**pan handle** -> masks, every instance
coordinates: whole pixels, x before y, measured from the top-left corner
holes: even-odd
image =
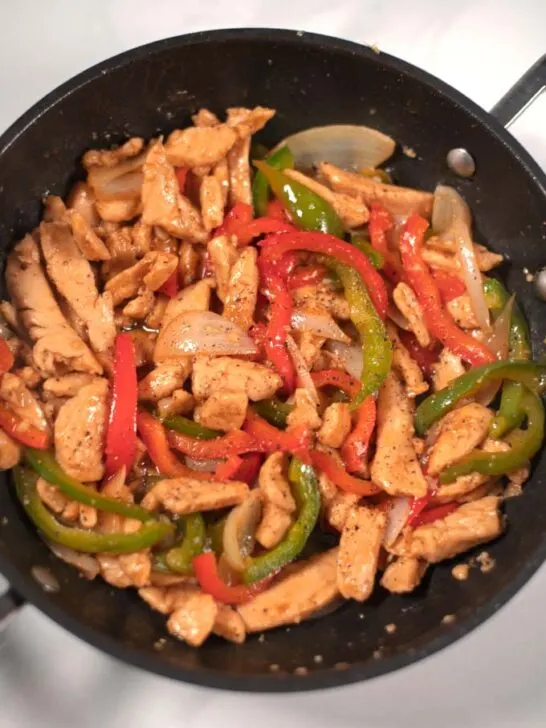
[[[514,123],[517,118],[527,110],[546,89],[546,53],[516,82],[491,110],[491,114],[504,126],[508,128]]]
[[[25,600],[16,592],[12,588],[8,588],[0,597],[0,631],[5,628],[11,616],[12,616],[25,604]]]

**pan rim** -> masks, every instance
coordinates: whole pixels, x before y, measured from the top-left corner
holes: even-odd
[[[206,687],[248,692],[296,692],[337,687],[366,680],[395,671],[426,658],[470,633],[507,603],[533,575],[546,559],[546,536],[514,579],[493,598],[478,607],[469,615],[459,620],[442,634],[413,651],[353,665],[343,670],[330,669],[314,670],[303,677],[283,672],[252,676],[234,675],[206,667],[187,670],[172,665],[105,635],[67,613],[52,600],[31,577],[23,574],[4,555],[0,553],[0,571],[20,594],[47,616],[76,637],[127,664],[168,678]],[[383,52],[379,54],[368,46],[331,36],[288,29],[248,28],[231,28],[204,31],[175,36],[138,46],[106,59],[77,74],[44,96],[12,124],[0,137],[0,158],[18,138],[43,115],[66,97],[104,75],[149,55],[176,47],[236,40],[245,40],[299,44],[324,50],[348,53],[381,63],[402,74],[407,75],[438,92],[455,104],[463,108],[500,141],[522,166],[546,198],[546,174],[526,150],[493,116],[463,94],[431,74],[409,63]]]

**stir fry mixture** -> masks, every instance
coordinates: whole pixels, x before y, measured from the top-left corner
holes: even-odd
[[[428,567],[501,535],[503,499],[519,493],[543,439],[544,413],[540,395],[546,385],[546,367],[532,362],[528,328],[514,299],[490,272],[503,258],[473,241],[470,209],[454,189],[440,185],[433,193],[396,186],[381,165],[394,153],[395,141],[373,129],[350,126],[320,127],[295,134],[268,152],[251,140],[274,114],[270,108],[228,108],[225,122],[204,108],[193,117],[193,126],[147,142],[135,137],[115,149],[88,151],[82,158],[84,173],[66,198],[46,196],[42,224],[16,244],[5,266],[9,301],[1,302],[0,373],[0,468],[13,470],[16,492],[24,511],[52,552],[89,579],[100,577],[117,588],[136,588],[144,601],[165,616],[169,633],[195,647],[213,633],[240,644],[251,633],[305,620],[346,600],[366,601],[378,583],[389,592],[406,593],[418,587]]]

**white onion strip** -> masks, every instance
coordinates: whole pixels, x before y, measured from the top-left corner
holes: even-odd
[[[389,546],[394,542],[405,526],[410,515],[412,499],[405,496],[401,496],[393,499],[390,503],[387,518],[387,526],[383,540],[384,546]]]
[[[326,349],[335,355],[339,360],[346,371],[357,379],[360,379],[362,373],[363,361],[362,347],[357,344],[348,345],[341,342],[330,341],[326,345]]]
[[[332,317],[327,314],[321,314],[300,310],[296,310],[292,313],[291,322],[291,328],[297,331],[312,333],[327,339],[348,343],[352,340],[345,334]]]
[[[318,403],[319,399],[317,390],[305,361],[294,339],[289,335],[287,335],[286,342],[287,349],[292,359],[296,371],[298,387],[305,389],[316,403]]]

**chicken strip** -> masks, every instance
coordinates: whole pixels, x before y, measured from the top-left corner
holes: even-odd
[[[190,477],[182,477],[180,478],[161,480],[149,490],[142,502],[142,506],[151,510],[156,510],[161,506],[172,513],[180,515],[202,511],[215,510],[239,504],[245,499],[249,491],[247,484],[239,481],[229,481],[221,482],[196,480]]]
[[[134,587],[141,588],[149,583],[151,571],[151,559],[148,553],[136,552],[125,554],[116,555],[109,553],[102,553],[96,555],[102,578],[108,583],[118,588],[123,588]]]
[[[287,624],[298,623],[315,612],[331,603],[339,594],[336,579],[338,548],[320,554],[297,564],[286,576],[282,577],[271,587],[248,602],[238,607],[238,612],[242,618],[248,632],[256,632]]]
[[[428,454],[428,473],[432,476],[439,474],[442,470],[464,457],[485,440],[493,414],[488,408],[475,402],[462,406],[447,414],[439,423],[439,432]]]
[[[138,382],[138,395],[140,400],[157,402],[161,399],[169,396],[176,390],[181,388],[189,375],[191,371],[191,361],[189,358],[161,364],[157,366],[142,379]]]
[[[167,622],[167,629],[172,635],[194,647],[199,647],[211,633],[215,625],[218,612],[218,607],[212,596],[198,592],[190,594],[171,614]]]
[[[337,564],[337,586],[342,596],[347,599],[354,599],[361,602],[366,601],[373,591],[378,564],[378,559],[386,528],[387,520],[384,510],[376,507],[361,506],[352,510],[349,514],[341,534]]]
[[[84,342],[69,325],[58,306],[41,265],[38,247],[32,236],[28,235],[17,244],[8,258],[6,270],[6,277],[9,294],[16,308],[18,317],[31,339],[35,342],[32,355],[37,368],[46,375],[57,375],[66,371],[80,371],[96,374],[102,374],[102,367]]]
[[[414,557],[406,556],[402,556],[389,563],[383,574],[380,584],[390,592],[396,594],[404,594],[413,591],[420,583],[425,573],[428,566],[426,562]]]
[[[67,199],[66,206],[71,213],[77,213],[83,217],[88,227],[93,228],[97,227],[100,223],[100,219],[96,209],[94,196],[88,184],[82,181],[78,181],[72,188]]]
[[[429,387],[428,383],[424,380],[422,371],[419,366],[412,358],[408,350],[402,343],[399,337],[395,326],[387,322],[387,332],[393,346],[393,355],[392,366],[402,378],[406,386],[408,397],[413,398],[427,391]]]
[[[186,239],[193,243],[205,242],[207,234],[198,211],[187,198],[180,194],[179,186],[172,164],[168,161],[165,148],[158,141],[149,148],[143,168],[142,201],[143,208],[142,215],[142,222],[151,225],[158,225],[169,233],[178,238]],[[190,129],[186,131],[200,131],[196,129]]]
[[[57,289],[66,300],[75,314],[83,321],[88,338],[93,349],[99,353],[108,352],[113,346],[116,330],[114,322],[113,303],[112,295],[107,292],[99,296],[96,284],[93,269],[76,244],[68,226],[61,223],[41,223],[40,228],[40,240],[48,274]]]
[[[317,306],[325,310],[335,318],[343,320],[349,320],[349,305],[344,295],[334,290],[329,283],[324,282],[317,285],[302,286],[292,291],[292,295],[295,308],[299,308],[309,310],[316,310]]]
[[[293,513],[296,509],[296,504],[292,494],[290,484],[286,475],[287,469],[287,459],[285,454],[281,452],[275,452],[268,456],[260,470],[259,477],[259,486],[264,495],[264,500],[270,502],[289,513]]]
[[[227,235],[221,235],[212,239],[207,245],[207,249],[215,280],[217,289],[217,294],[221,301],[225,302],[229,286],[232,266],[233,266],[238,257],[237,249],[232,237]]]
[[[231,268],[225,298],[223,316],[238,325],[246,333],[254,323],[253,318],[257,300],[259,277],[257,262],[257,251],[255,247],[246,247],[239,255]]]
[[[352,423],[349,405],[345,403],[335,402],[327,407],[323,414],[323,423],[317,434],[319,442],[323,445],[337,449],[341,447],[351,430]]]
[[[81,388],[77,395],[66,402],[61,408],[55,421],[54,436],[56,457],[62,469],[73,477],[84,482],[92,482],[100,480],[104,474],[103,454],[107,415],[108,382],[98,378],[93,382]]]
[[[203,426],[227,432],[235,430],[240,430],[246,418],[248,403],[248,397],[244,391],[238,391],[220,390],[212,393],[210,397],[202,404],[196,407],[194,414],[194,420]]]
[[[229,180],[229,196],[230,204],[234,205],[238,203],[243,203],[248,205],[252,204],[250,159],[249,158],[251,138],[239,139],[233,146],[227,156]]]
[[[433,372],[432,377],[435,392],[445,388],[455,379],[465,373],[465,368],[460,357],[452,353],[445,347],[441,352],[438,361],[433,367]]]
[[[424,316],[421,306],[413,290],[404,282],[398,283],[393,292],[393,298],[396,305],[399,310],[408,321],[410,330],[413,332],[420,346],[424,348],[428,347],[431,342],[431,338],[425,323]]]
[[[86,218],[80,213],[75,210],[70,213],[69,219],[72,233],[75,242],[82,255],[88,260],[93,261],[105,261],[110,260],[111,256],[105,244],[92,228]]]
[[[202,220],[206,231],[210,232],[222,224],[224,217],[224,197],[221,182],[213,175],[207,175],[201,180],[201,184],[199,190],[199,196]]]
[[[267,366],[254,362],[234,359],[227,357],[200,357],[195,360],[192,375],[192,391],[197,401],[201,402],[209,397],[213,392],[226,390],[237,391],[245,391],[250,400],[257,401],[271,397],[282,385],[282,379]]]
[[[379,392],[377,411],[377,440],[376,453],[371,466],[372,481],[383,489],[390,495],[406,495],[421,497],[427,494],[427,483],[416,455],[412,440],[414,433],[413,415],[414,409],[413,401],[408,398],[398,377],[391,370]]]
[[[259,544],[267,549],[271,549],[278,545],[285,536],[292,523],[292,517],[289,512],[271,502],[266,500],[263,505],[261,520],[255,532],[255,537]]]
[[[225,124],[219,124],[212,126],[189,127],[183,130],[174,130],[169,136],[165,145],[165,152],[170,165],[192,168],[201,167],[211,167],[217,164],[225,157],[236,142],[238,138],[236,131]]]
[[[398,539],[390,550],[394,553],[405,556],[411,556],[423,559],[430,563],[437,563],[445,559],[451,558],[480,544],[491,540],[499,536],[503,529],[503,522],[500,510],[501,498],[488,496],[479,500],[464,504],[444,518],[406,532]]]
[[[219,603],[217,605],[218,609],[213,626],[213,633],[237,644],[241,644],[245,641],[246,635],[246,630],[245,625],[240,615],[230,606]]]
[[[6,404],[10,410],[23,420],[38,429],[44,431],[49,431],[48,423],[41,405],[34,393],[28,389],[22,380],[16,375],[10,372],[6,372],[0,378],[0,401]]]
[[[446,307],[457,325],[461,328],[469,330],[478,328],[478,324],[471,303],[469,294],[464,294],[448,301]]]
[[[154,292],[161,287],[177,268],[178,260],[176,256],[171,254],[153,251],[148,253],[140,260],[129,268],[124,269],[108,280],[105,287],[105,291],[111,294],[114,306],[118,306],[122,302],[137,295],[142,287]]]
[[[144,139],[137,137],[132,137],[123,144],[117,147],[109,149],[90,149],[83,155],[82,162],[83,166],[88,169],[94,166],[99,166],[112,168],[132,157],[137,155],[144,149]]]
[[[430,220],[432,210],[433,194],[424,191],[376,182],[360,174],[343,170],[327,162],[322,162],[319,166],[320,174],[336,192],[340,192],[356,197],[369,207],[374,203],[379,203],[387,209],[392,215],[408,215],[412,213],[416,213]]]
[[[317,411],[318,404],[315,399],[308,390],[301,388],[297,388],[294,393],[293,398],[294,407],[287,417],[287,426],[291,428],[299,426],[304,426],[309,428],[315,430],[321,427],[322,421]]]
[[[204,279],[186,287],[182,290],[174,297],[168,301],[161,322],[161,330],[164,330],[169,323],[175,318],[181,314],[190,311],[208,311],[210,307],[211,293],[213,282],[209,279]]]
[[[251,109],[243,107],[232,107],[227,109],[227,125],[233,127],[237,132],[239,138],[245,138],[254,134],[261,130],[266,124],[276,113],[274,109],[258,106]]]

